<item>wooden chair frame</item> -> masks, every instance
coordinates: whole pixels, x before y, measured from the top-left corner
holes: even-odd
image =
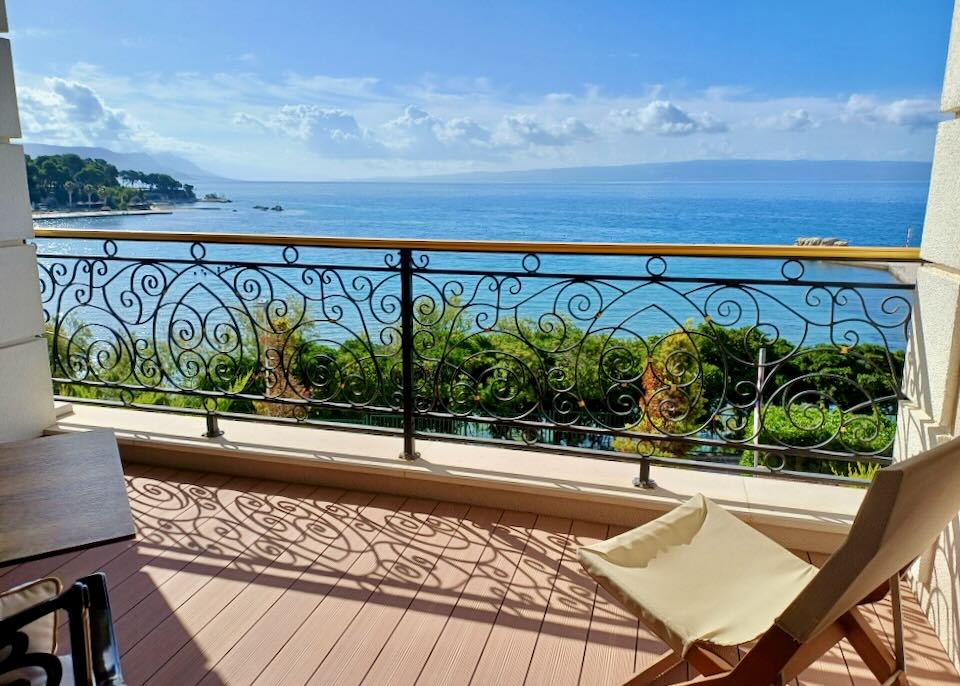
[[[900,578],[899,574],[859,604],[875,603],[890,592],[893,611],[895,652],[891,653],[890,649],[869,625],[857,607],[853,607],[831,625],[802,645],[774,624],[735,666],[704,647],[694,646],[685,657],[674,651],[667,652],[651,665],[625,681],[623,686],[648,686],[670,669],[686,661],[702,675],[675,685],[690,686],[705,684],[717,686],[782,686],[796,677],[843,638],[847,639],[882,686],[907,686],[903,632]]]

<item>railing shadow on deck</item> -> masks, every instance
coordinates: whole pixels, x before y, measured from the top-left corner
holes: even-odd
[[[498,522],[499,513],[486,508],[462,508],[467,525],[459,526],[460,517],[434,516],[435,500],[392,498],[384,507],[365,494],[324,488],[308,489],[312,495],[296,498],[263,489],[246,479],[233,480],[247,490],[234,492],[229,482],[217,489],[186,483],[170,483],[134,480],[131,485],[131,500],[149,499],[162,504],[148,514],[138,514],[140,551],[151,567],[181,569],[189,556],[192,571],[202,575],[225,577],[263,586],[280,585],[322,598],[328,595],[358,599],[377,591],[376,603],[409,603],[409,597],[398,598],[397,591],[417,591],[428,595],[439,609],[450,610],[463,595],[460,589],[472,576],[486,576],[499,589],[491,596],[466,598],[489,606],[480,612],[480,620],[492,623],[500,613],[518,616],[525,607],[545,607],[552,593],[562,593],[562,615],[589,615],[594,601],[593,584],[582,574],[573,577],[563,568],[559,577],[591,588],[581,593],[536,584],[533,573],[539,568],[555,567],[565,552],[570,522],[561,522],[542,544],[528,536],[536,517],[529,515],[529,526],[511,526]],[[524,564],[511,579],[494,573],[499,558],[507,553],[524,556]],[[475,545],[483,545],[483,555],[475,562],[458,562],[458,554]],[[433,563],[441,557],[456,572],[442,582],[434,573]],[[366,554],[360,568],[336,569],[336,562]],[[368,508],[391,510],[383,516],[383,525],[375,524],[365,512]],[[517,626],[536,632],[540,622],[520,622]],[[241,530],[255,535],[252,544],[242,540]],[[560,628],[547,625],[541,629],[547,633]],[[512,595],[504,599],[508,586]]]
[[[613,603],[575,564],[569,564],[578,544],[590,542],[576,538],[569,520],[514,513],[508,521],[499,510],[325,488],[215,477],[218,486],[203,485],[209,476],[180,474],[176,482],[140,478],[130,480],[131,501],[150,506],[136,516],[140,529],[138,550],[153,570],[179,570],[188,564],[191,574],[238,581],[256,587],[300,594],[313,606],[344,600],[404,609],[416,602],[416,611],[450,616],[457,607],[470,607],[470,621],[504,625],[522,631],[557,636],[567,635],[571,622],[589,622],[590,642],[620,642],[624,617],[595,610],[597,603]],[[944,655],[931,649],[929,638],[917,629],[926,625],[918,607],[907,608],[907,641],[920,663],[911,670],[915,677],[934,678],[950,667]],[[128,614],[145,601],[141,597],[118,621],[122,629],[131,618]],[[654,655],[663,649],[654,638],[643,648]],[[464,555],[468,549],[479,546],[484,550],[480,556]],[[479,582],[486,592],[482,595],[470,592]],[[147,614],[133,612],[139,625]],[[150,624],[138,628],[145,636]]]

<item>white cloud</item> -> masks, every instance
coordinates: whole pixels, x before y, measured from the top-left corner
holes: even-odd
[[[568,91],[520,93],[485,79],[424,77],[413,84],[383,82],[374,77],[290,73],[270,79],[259,73],[253,55],[234,57],[235,70],[204,73],[196,72],[116,74],[88,64],[75,64],[56,78],[19,71],[22,118],[28,140],[69,145],[100,145],[120,150],[175,150],[192,154],[195,162],[228,176],[248,178],[338,178],[556,166],[597,165],[719,157],[836,159],[926,159],[932,150],[933,123],[940,119],[934,99],[897,99],[846,93],[841,97],[797,94],[773,98],[733,85],[693,91],[680,86],[643,86],[633,93],[612,94],[590,83]]]
[[[99,146],[111,147],[120,150],[137,149],[184,148],[177,142],[165,139],[146,129],[131,118],[124,110],[108,107],[98,93],[88,85],[59,78],[45,78],[41,88],[19,88],[20,114],[27,139],[59,144]]]
[[[447,145],[453,145],[473,147],[485,147],[489,145],[491,140],[491,135],[490,131],[469,117],[461,117],[448,120],[435,129],[435,133],[440,141]]]
[[[558,121],[542,121],[534,115],[522,113],[506,115],[494,131],[469,117],[457,117],[445,120],[435,116],[416,106],[407,106],[401,116],[381,126],[381,138],[386,146],[405,158],[437,159],[476,156],[501,156],[503,151],[536,147],[559,147],[593,139],[594,131],[582,121],[573,117]]]
[[[316,151],[329,156],[346,158],[373,157],[383,154],[383,150],[359,124],[353,116],[342,110],[301,104],[283,106],[268,116],[262,118],[243,112],[235,113],[233,120],[236,124],[255,127],[265,131],[269,131],[310,144]]]
[[[683,136],[699,133],[719,133],[727,131],[727,125],[709,113],[693,114],[689,113],[667,100],[654,100],[645,106],[634,109],[628,108],[612,111],[608,117],[615,127],[622,132],[636,134],[651,133],[662,136]]]
[[[843,117],[844,121],[860,121],[870,124],[901,126],[912,130],[916,130],[935,126],[942,118],[936,101],[924,99],[902,99],[883,103],[870,96],[859,94],[854,94],[849,97],[844,108]]]
[[[506,115],[495,133],[495,142],[501,147],[518,147],[537,146],[552,147],[567,146],[577,142],[592,140],[595,136],[594,130],[582,121],[574,117],[570,117],[558,122],[543,122],[535,115],[526,113]]]
[[[412,159],[441,159],[482,155],[491,150],[491,136],[490,131],[469,117],[460,117],[446,120],[433,116],[421,108],[409,105],[404,110],[402,115],[385,123],[380,129],[380,136],[385,146],[401,157]]]
[[[400,115],[373,129],[363,128],[353,115],[343,110],[301,104],[283,106],[269,115],[260,117],[242,112],[234,115],[233,122],[308,143],[317,152],[325,156],[341,158],[464,159],[492,150],[491,132],[470,118],[456,118],[445,120],[433,116],[419,107],[407,106]]]
[[[581,120],[572,117],[559,121],[542,121],[532,114],[513,114],[504,116],[495,131],[469,117],[440,118],[415,105],[407,105],[400,115],[374,128],[363,128],[353,115],[345,111],[301,104],[283,106],[264,117],[242,112],[234,114],[233,123],[309,143],[315,150],[326,156],[343,158],[389,158],[413,160],[501,159],[506,152],[539,147],[561,147],[593,139],[596,133]]]
[[[759,117],[754,120],[755,125],[759,128],[771,129],[779,131],[802,131],[813,127],[816,125],[810,114],[806,109],[800,108],[785,111],[779,114],[763,117]]]

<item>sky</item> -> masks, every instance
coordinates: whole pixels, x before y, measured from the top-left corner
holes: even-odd
[[[25,141],[106,147],[118,151],[172,152],[222,176],[254,180],[319,180],[726,158],[789,159],[930,160],[937,121],[953,0],[807,0],[792,3],[778,0],[482,1],[323,2],[316,0],[169,0],[159,3],[101,0],[84,12],[74,0],[6,0]]]

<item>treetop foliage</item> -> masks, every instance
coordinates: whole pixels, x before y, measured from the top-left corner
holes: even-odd
[[[26,157],[26,167],[29,195],[32,203],[50,202],[71,207],[78,202],[92,203],[94,196],[112,208],[122,209],[132,202],[143,202],[156,195],[172,201],[189,201],[195,199],[194,188],[166,174],[148,173],[132,170],[122,170],[102,159],[82,158],[75,154]]]

